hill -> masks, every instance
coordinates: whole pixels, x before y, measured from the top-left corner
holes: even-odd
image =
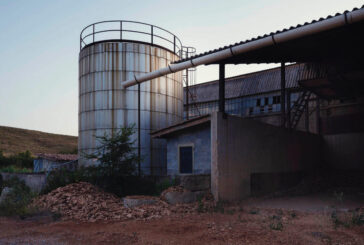
[[[75,153],[77,150],[77,137],[73,136],[55,134],[32,130],[23,129],[10,127],[0,126],[0,149],[5,155],[9,155],[14,154],[28,150],[33,154],[38,153]]]

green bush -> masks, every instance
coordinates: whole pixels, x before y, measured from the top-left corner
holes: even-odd
[[[7,167],[12,165],[17,167],[20,168],[24,168],[33,169],[33,162],[34,158],[32,157],[30,152],[28,150],[26,151],[21,153],[15,154],[17,155],[12,155],[8,157],[4,156],[2,151],[0,151],[0,168],[2,168]]]
[[[34,211],[29,206],[32,200],[36,195],[35,193],[31,192],[30,188],[25,185],[24,181],[20,181],[17,177],[13,177],[8,180],[3,182],[3,187],[9,187],[13,190],[7,195],[5,199],[0,205],[0,216],[6,216],[19,215],[21,216],[26,215]]]
[[[20,168],[16,166],[12,165],[6,167],[4,167],[0,169],[0,172],[9,173],[29,173],[33,172],[32,169],[26,168]]]
[[[156,187],[156,194],[158,195],[162,193],[162,192],[170,187],[178,185],[176,183],[176,179],[165,179],[156,184],[155,189]]]
[[[144,176],[137,171],[137,166],[140,161],[139,157],[135,154],[136,150],[134,146],[136,143],[131,140],[131,136],[135,133],[134,126],[122,128],[111,135],[105,135],[101,137],[96,137],[100,144],[100,146],[94,154],[83,154],[87,158],[97,160],[98,165],[85,168],[81,168],[75,171],[57,170],[50,173],[47,179],[47,185],[43,192],[46,193],[63,186],[80,181],[88,182],[97,186],[108,192],[113,193],[120,197],[128,195],[152,195],[159,194],[164,188],[168,188],[172,183],[161,182],[158,186],[153,178]]]

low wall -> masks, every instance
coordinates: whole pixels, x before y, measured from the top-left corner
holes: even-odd
[[[333,169],[340,170],[345,170],[364,171],[363,147],[364,143],[364,132],[356,132],[352,133],[348,133],[329,135],[323,135],[324,145],[324,160],[328,167]]]
[[[309,133],[294,131],[266,124],[256,121],[228,115],[224,119],[222,113],[213,113],[211,119],[211,190],[216,200],[236,201],[251,195],[251,175],[255,173],[297,173],[311,170],[320,164],[320,137]]]
[[[1,173],[2,176],[4,181],[13,177],[18,177],[19,179],[24,181],[27,186],[33,191],[39,193],[44,187],[46,183],[46,174],[44,173]]]

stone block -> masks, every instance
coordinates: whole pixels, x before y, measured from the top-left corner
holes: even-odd
[[[0,204],[2,203],[13,189],[13,188],[8,187],[4,187],[1,193],[0,198]]]
[[[182,176],[178,176],[178,181],[180,186],[181,186],[185,189],[191,191],[205,191],[210,190],[211,176],[209,175],[184,175]]]
[[[198,199],[203,197],[207,192],[205,191],[198,191],[196,192],[186,191],[184,192],[169,192],[165,194],[165,198],[168,203],[173,205],[177,204],[190,203],[196,202]]]
[[[125,197],[123,200],[124,206],[130,208],[143,205],[151,205],[157,203],[157,200],[155,198],[141,197],[135,196],[137,197]]]

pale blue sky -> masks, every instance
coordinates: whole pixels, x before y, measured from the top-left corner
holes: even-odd
[[[167,0],[117,0],[94,1],[90,0],[0,0],[0,125],[25,128],[55,133],[77,135],[78,121],[78,68],[79,34],[83,27],[97,21],[115,19],[120,19],[140,21],[160,26],[176,34],[185,45],[197,47],[198,53],[274,31],[339,12],[361,6],[364,1],[354,0],[306,0],[302,1],[284,0],[192,0],[175,1]],[[217,78],[217,66],[200,67],[197,72],[198,83]],[[227,75],[231,76],[273,66],[264,66],[251,65],[227,67]]]

